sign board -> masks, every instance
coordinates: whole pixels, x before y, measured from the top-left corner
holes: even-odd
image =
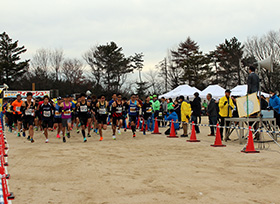
[[[33,97],[42,97],[46,95],[50,96],[50,91],[4,91],[4,93],[3,97],[6,98],[16,98],[16,95],[19,94],[23,97],[26,97],[27,93],[30,92],[33,94]]]
[[[260,104],[256,93],[252,93],[254,94],[250,94],[247,96],[240,97],[236,99],[237,101],[237,107],[239,115],[239,117],[247,117],[247,113],[249,116],[260,111]]]

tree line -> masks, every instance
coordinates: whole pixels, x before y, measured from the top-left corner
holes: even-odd
[[[19,45],[18,41],[13,41],[5,31],[0,36],[0,84],[6,83],[10,88],[10,90],[30,90],[32,86],[32,82],[36,84],[36,90],[54,90],[61,95],[84,92],[88,90],[97,95],[102,93],[108,96],[115,92],[120,92],[126,95],[136,92],[141,96],[157,93],[158,94],[166,92],[182,84],[188,84],[196,87],[202,90],[210,84],[218,84],[225,88],[232,88],[237,85],[246,83],[249,66],[252,65],[257,66],[257,62],[273,55],[274,72],[270,73],[262,68],[261,75],[263,79],[262,87],[264,91],[275,90],[280,90],[279,78],[280,40],[280,31],[271,31],[260,37],[249,37],[243,44],[235,37],[228,39],[216,46],[215,50],[205,53],[201,52],[199,44],[189,37],[184,41],[179,43],[175,49],[170,49],[164,59],[156,65],[156,69],[152,69],[147,72],[143,72],[144,62],[144,53],[136,53],[131,56],[125,56],[123,48],[118,46],[115,42],[110,42],[104,45],[98,45],[90,48],[82,55],[82,59],[72,58],[66,58],[63,49],[38,49],[34,54],[30,60],[21,60],[20,56],[28,50],[24,46]],[[138,78],[135,80],[128,79],[128,74],[138,71]],[[90,68],[86,70],[86,66]]]

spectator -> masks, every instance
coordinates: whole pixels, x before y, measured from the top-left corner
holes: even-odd
[[[189,103],[184,100],[184,96],[180,96],[181,108],[181,120],[183,124],[183,135],[180,136],[183,137],[188,137],[188,125],[191,115],[191,110],[192,112],[191,105]]]
[[[225,92],[225,96],[220,99],[219,102],[219,109],[220,121],[220,125],[223,126],[225,125],[225,118],[231,118],[232,116],[232,111],[235,107],[233,103],[233,101],[230,97],[231,91],[227,89]],[[223,129],[225,128],[221,128],[220,131],[221,135],[221,139],[223,139]],[[226,126],[229,126],[229,122],[228,123],[227,121]],[[227,140],[230,140],[228,137]]]
[[[171,111],[170,109],[170,113],[168,117],[167,116],[167,121],[170,121],[170,128],[167,129],[165,133],[165,135],[169,135],[170,133],[172,123],[171,122],[173,119],[175,131],[180,129],[179,127],[178,116],[176,112],[175,112],[173,108]]]
[[[199,97],[199,93],[197,92],[194,93],[195,98],[194,99],[191,103],[191,108],[193,111],[191,117],[191,121],[195,123],[196,124],[198,123],[198,117],[200,117],[201,113],[201,98]],[[199,127],[196,125],[195,125],[195,129],[197,134],[200,133]]]
[[[208,105],[205,99],[202,104],[202,115],[206,115]]]
[[[163,96],[161,99],[161,103],[163,116],[162,126],[165,127],[166,126],[166,122],[165,121],[167,117],[168,107],[168,105],[166,100]]]
[[[278,96],[277,96],[275,91],[270,91],[270,94],[271,96],[269,100],[269,109],[275,110],[274,111],[274,116],[276,119],[276,123],[278,126],[279,128],[280,126],[280,100]]]
[[[207,112],[206,112],[208,116],[209,120],[209,125],[216,125],[217,123],[218,114],[217,113],[217,107],[214,99],[213,99],[211,94],[210,93],[207,95],[207,99],[209,103],[207,108]],[[207,136],[215,136],[215,128],[212,126],[210,126],[210,129],[211,133]]]

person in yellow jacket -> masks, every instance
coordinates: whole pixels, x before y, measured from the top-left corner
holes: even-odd
[[[180,96],[179,99],[181,103],[181,120],[183,124],[183,135],[180,136],[183,137],[188,137],[188,123],[190,119],[192,111],[190,103],[189,103],[184,100],[184,96]]]
[[[235,107],[235,106],[230,96],[231,92],[228,88],[225,92],[225,96],[220,99],[219,102],[219,109],[220,121],[220,125],[223,126],[225,125],[225,118],[231,118],[232,116],[232,112]],[[225,128],[221,128],[220,131],[221,135],[221,139],[223,139],[223,129]],[[226,126],[229,126],[229,122],[228,123],[227,121]],[[228,137],[227,140],[230,140]]]

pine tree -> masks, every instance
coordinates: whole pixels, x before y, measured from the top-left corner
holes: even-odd
[[[23,53],[27,51],[24,46],[19,47],[18,45],[18,41],[12,42],[12,40],[5,31],[0,36],[0,82],[1,84],[5,83],[9,85],[11,88],[11,83],[12,83],[20,79],[27,70],[27,69],[29,65],[29,60],[21,61],[20,60],[20,55]]]

